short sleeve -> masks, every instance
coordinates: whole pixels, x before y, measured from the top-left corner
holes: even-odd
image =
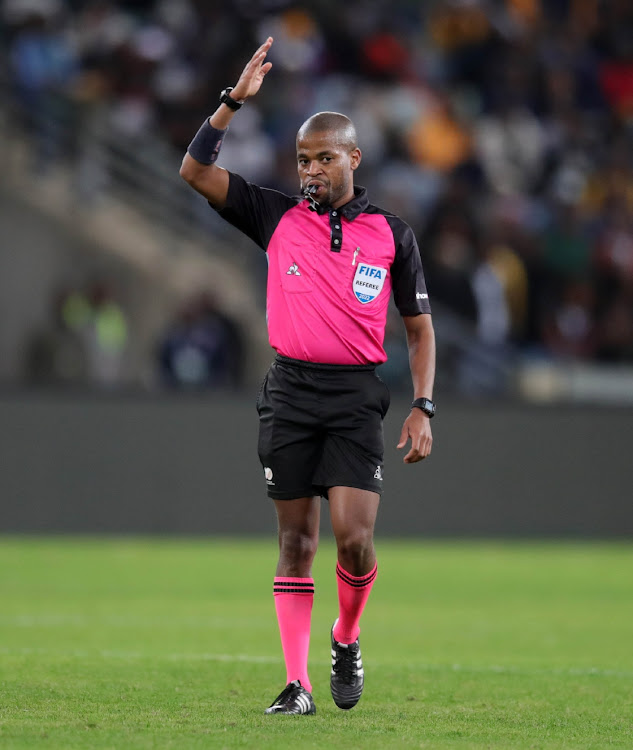
[[[406,223],[394,216],[386,216],[394,234],[395,250],[395,256],[391,267],[392,285],[394,300],[397,308],[402,316],[415,316],[421,314],[431,314],[431,309],[419,249],[413,231]]]
[[[283,215],[291,208],[296,205],[297,200],[278,191],[258,186],[247,182],[239,175],[229,172],[229,186],[226,203],[218,212],[221,217],[245,234],[265,251],[271,237]]]

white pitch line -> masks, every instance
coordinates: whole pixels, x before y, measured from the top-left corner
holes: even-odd
[[[590,676],[617,677],[627,679],[633,679],[633,670],[622,670],[604,669],[595,667],[541,668],[536,668],[495,665],[482,665],[478,666],[455,664],[448,665],[434,664],[413,664],[419,670],[444,672],[449,671],[469,673],[489,673],[517,675],[536,675],[540,674],[547,675]]]
[[[0,654],[7,655],[43,655],[72,657],[84,659],[98,657],[106,659],[129,659],[162,658],[172,661],[206,661],[229,662],[269,663],[281,663],[281,657],[256,656],[241,654],[181,653],[146,653],[135,651],[109,650],[54,649],[43,647],[0,647]]]
[[[67,656],[84,659],[98,657],[106,659],[165,659],[171,661],[207,661],[233,663],[237,662],[246,663],[278,664],[282,662],[281,656],[275,657],[271,656],[240,654],[188,653],[145,653],[136,651],[102,650],[55,649],[36,647],[21,647],[13,648],[0,646],[0,654],[9,656],[36,655]],[[534,668],[493,665],[436,664],[408,662],[404,664],[377,661],[369,663],[376,667],[389,668],[405,666],[421,672],[459,672],[477,674],[541,675],[614,677],[624,679],[633,679],[633,670],[615,670],[592,667],[546,668]],[[311,659],[310,664],[315,665],[330,665],[330,659]]]
[[[209,617],[182,617],[110,615],[58,614],[52,613],[39,615],[22,614],[18,615],[0,615],[0,626],[25,627],[60,627],[64,626],[89,627],[96,625],[104,625],[118,627],[174,626],[201,627],[242,627],[250,629],[270,627],[270,618],[231,618]]]

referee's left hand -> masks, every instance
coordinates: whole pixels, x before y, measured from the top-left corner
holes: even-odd
[[[404,456],[403,462],[409,464],[418,462],[430,455],[433,441],[429,417],[417,408],[413,408],[404,423],[397,448],[400,449],[404,448],[408,440],[411,439],[411,447],[408,453]]]

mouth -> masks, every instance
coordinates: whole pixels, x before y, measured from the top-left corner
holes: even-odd
[[[312,181],[304,187],[302,192],[309,204],[311,209],[319,213],[323,212],[324,208],[327,204],[328,198],[326,186],[321,183]]]
[[[303,191],[304,195],[309,196],[315,197],[321,193],[325,192],[325,186],[321,183],[312,181],[306,185]]]

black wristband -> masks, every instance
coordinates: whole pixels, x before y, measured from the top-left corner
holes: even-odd
[[[211,126],[207,118],[187,148],[187,152],[198,162],[205,165],[211,165],[217,160],[224,137],[228,129],[219,130]]]

